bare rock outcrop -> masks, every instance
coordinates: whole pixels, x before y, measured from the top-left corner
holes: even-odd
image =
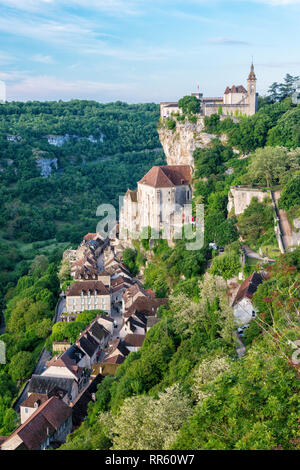
[[[176,128],[174,131],[167,129],[164,124],[158,131],[161,144],[162,144],[168,165],[191,165],[194,169],[194,162],[193,153],[195,149],[208,147],[214,138],[216,138],[216,135],[204,132],[204,120],[201,116],[196,123],[192,123],[186,120],[184,123],[176,122]],[[224,140],[223,136],[220,140]]]

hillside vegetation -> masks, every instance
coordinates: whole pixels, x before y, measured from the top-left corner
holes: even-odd
[[[78,244],[84,234],[90,231],[94,232],[97,224],[96,209],[102,203],[112,203],[118,210],[119,198],[129,187],[135,187],[136,183],[150,167],[156,164],[163,164],[164,160],[155,126],[159,116],[159,106],[155,104],[130,105],[121,102],[102,104],[92,101],[82,101],[76,100],[68,102],[13,102],[0,106],[0,257],[1,264],[0,271],[1,294],[26,272],[35,255],[40,254],[48,255],[53,251],[59,249],[61,253],[66,244]],[[41,175],[41,164],[45,164],[47,177]]]
[[[203,202],[205,206],[205,245],[200,251],[185,250],[185,240],[176,241],[175,247],[170,248],[165,241],[156,241],[151,251],[145,241],[126,256],[137,270],[144,255],[150,260],[145,269],[145,286],[154,289],[159,297],[169,296],[171,306],[160,308],[161,321],[148,332],[143,347],[137,352],[131,353],[117,371],[116,377],[107,376],[99,386],[95,403],[90,404],[88,417],[78,430],[69,436],[62,449],[151,449],[214,449],[227,450],[300,449],[300,398],[299,366],[292,358],[296,345],[292,342],[300,338],[299,307],[299,292],[300,248],[281,256],[273,265],[265,266],[269,279],[259,286],[253,301],[259,312],[245,334],[246,354],[238,359],[234,317],[228,302],[226,280],[233,277],[241,270],[240,255],[239,224],[244,239],[254,248],[275,243],[273,217],[269,204],[254,200],[239,220],[227,212],[228,190],[233,184],[258,184],[271,187],[280,185],[283,190],[280,204],[288,210],[299,206],[299,188],[300,152],[299,147],[300,107],[293,107],[289,97],[275,103],[265,100],[256,116],[241,119],[238,124],[228,120],[220,121],[218,114],[206,120],[207,130],[219,134],[226,132],[229,141],[225,146],[216,139],[210,148],[195,150],[194,204]],[[224,247],[224,254],[216,257],[209,247],[210,241]],[[233,147],[241,152],[252,152],[248,158],[240,158],[239,154],[233,152]],[[245,274],[249,275],[257,267],[245,265]]]

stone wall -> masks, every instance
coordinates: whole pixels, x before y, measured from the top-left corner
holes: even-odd
[[[235,215],[241,215],[250,204],[252,199],[256,197],[260,203],[266,198],[270,198],[270,191],[264,191],[261,189],[257,189],[246,187],[233,186],[230,189],[228,197],[228,205],[227,207],[228,213],[234,212]]]

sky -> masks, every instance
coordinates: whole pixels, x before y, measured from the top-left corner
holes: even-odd
[[[120,100],[130,103],[172,101],[199,89],[206,96],[221,96],[227,86],[245,84],[253,57],[257,79],[257,91],[263,95],[274,81],[282,81],[285,74],[300,75],[299,36],[300,0],[83,0],[0,0],[0,79],[6,82],[8,100],[47,100],[92,99],[101,102]]]

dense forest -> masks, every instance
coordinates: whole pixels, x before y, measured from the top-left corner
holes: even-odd
[[[151,250],[149,240],[138,241],[123,253],[123,261],[135,275],[143,265],[145,277],[145,287],[153,289],[158,297],[169,297],[169,307],[160,308],[161,321],[149,330],[141,350],[131,353],[117,371],[116,377],[108,376],[99,385],[95,402],[90,403],[88,416],[81,426],[70,435],[61,449],[300,449],[299,418],[300,414],[299,365],[292,361],[293,341],[299,340],[299,289],[300,249],[280,255],[274,235],[273,215],[268,201],[261,203],[255,199],[240,217],[227,213],[228,193],[231,185],[248,184],[265,188],[282,188],[279,204],[291,221],[300,215],[300,106],[293,105],[290,97],[278,83],[274,93],[261,100],[256,116],[222,119],[216,114],[205,120],[206,130],[218,136],[227,134],[227,143],[216,138],[208,148],[194,150],[195,163],[193,204],[205,203],[205,243],[200,251],[185,250],[185,240],[177,240],[173,248],[163,240],[156,240]],[[85,232],[96,229],[95,208],[102,202],[116,202],[128,186],[133,188],[140,177],[153,165],[164,161],[156,130],[159,114],[157,105],[127,105],[123,103],[105,105],[76,101],[68,103],[13,103],[0,107],[1,131],[1,213],[2,287],[6,305],[5,315],[7,331],[0,337],[7,345],[8,364],[0,367],[0,435],[8,435],[16,425],[16,416],[11,406],[18,389],[30,375],[43,345],[52,339],[73,338],[91,320],[84,314],[70,327],[51,326],[59,284],[57,275],[62,251],[67,243],[76,244]],[[262,267],[268,272],[268,280],[259,286],[253,301],[259,312],[245,333],[246,354],[238,358],[234,319],[228,300],[226,281],[233,278],[243,269],[245,276]],[[270,265],[241,264],[241,237],[253,250],[266,249],[274,254],[274,263]],[[52,161],[51,176],[42,176],[37,161],[43,158]],[[188,119],[193,121],[198,108],[190,107],[190,100],[183,100],[181,105],[187,107]],[[212,241],[225,249],[220,255],[208,246]],[[62,142],[53,146],[53,136],[65,137]],[[177,117],[173,116],[171,128],[176,128]]]
[[[1,308],[5,307],[5,331],[0,317],[0,339],[5,342],[7,365],[0,365],[0,435],[8,435],[16,426],[16,415],[11,406],[18,391],[32,372],[46,340],[52,329],[52,321],[59,291],[57,272],[63,251],[69,246],[77,246],[87,232],[95,232],[97,223],[96,210],[101,203],[113,203],[118,211],[119,197],[130,187],[134,188],[137,182],[152,165],[164,163],[164,158],[156,130],[156,125],[159,115],[159,106],[155,104],[130,105],[120,102],[105,104],[89,101],[74,100],[69,102],[13,102],[0,105],[0,296]],[[72,339],[82,327],[83,321],[77,321],[68,333]],[[63,334],[54,329],[52,335]]]
[[[143,347],[137,352],[131,353],[117,371],[116,377],[108,376],[99,385],[95,403],[90,403],[88,416],[82,425],[69,436],[62,449],[150,449],[263,450],[300,449],[300,398],[299,365],[291,359],[300,331],[299,314],[300,248],[281,256],[275,239],[273,213],[268,200],[261,203],[256,198],[239,218],[227,213],[228,192],[231,185],[249,184],[267,189],[281,187],[282,193],[279,204],[292,217],[299,215],[300,203],[300,107],[293,105],[288,92],[260,99],[260,108],[256,116],[221,120],[218,114],[206,119],[206,130],[217,135],[226,133],[228,142],[224,145],[217,138],[209,148],[194,150],[195,165],[193,203],[205,203],[205,245],[200,251],[185,250],[185,240],[177,240],[175,246],[170,248],[164,240],[155,241],[152,250],[148,241],[134,242],[134,249],[126,249],[122,259],[132,271],[137,272],[144,264],[145,286],[154,289],[157,296],[170,298],[169,307],[160,308],[161,321],[148,332]],[[237,350],[236,327],[232,311],[229,307],[226,280],[231,279],[243,269],[246,276],[262,268],[267,271],[267,280],[258,287],[253,299],[254,305],[259,312],[244,334],[243,340],[247,353],[238,359]],[[241,264],[241,237],[254,250],[269,248],[276,260],[271,264]],[[212,241],[225,249],[220,256],[208,246]],[[173,124],[164,123],[173,131],[178,117],[172,117]],[[191,120],[193,110],[189,109],[187,119]],[[190,100],[183,100],[182,105],[187,106]]]
[[[105,104],[89,101],[74,100],[69,102],[14,102],[0,105],[0,281],[2,294],[26,272],[35,255],[48,255],[55,250],[65,248],[66,244],[78,244],[84,234],[95,229],[97,224],[96,209],[102,203],[112,203],[118,210],[119,198],[129,187],[134,187],[136,183],[153,164],[163,164],[164,159],[155,126],[159,116],[159,106],[155,104],[130,105],[120,102]]]

